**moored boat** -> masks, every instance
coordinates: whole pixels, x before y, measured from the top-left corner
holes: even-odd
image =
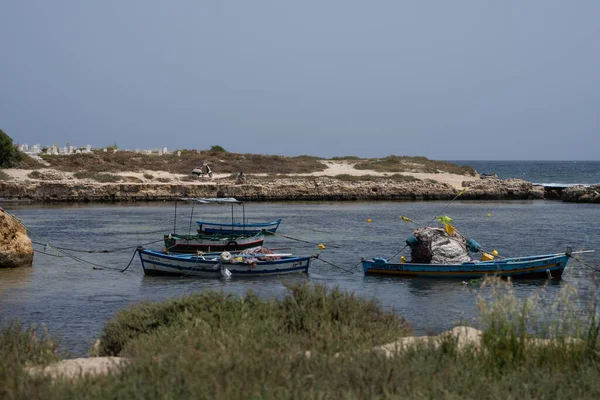
[[[269,276],[286,274],[307,273],[312,259],[312,256],[296,256],[289,254],[233,254],[226,252],[215,254],[189,254],[169,253],[141,248],[137,248],[145,275],[160,275],[195,276],[209,278],[225,276]]]
[[[225,235],[221,234],[204,234],[186,235],[174,234],[164,235],[165,248],[170,252],[187,253],[195,253],[199,251],[206,252],[217,252],[241,250],[264,245],[264,232],[259,232],[253,235],[233,234],[229,234]]]
[[[198,226],[197,230],[199,234],[222,234],[227,235],[236,234],[253,235],[262,232],[269,234],[275,233],[279,226],[282,220],[281,218],[268,222],[255,222],[251,223],[247,221],[245,214],[245,207],[243,202],[233,198],[186,198],[182,200],[194,203],[207,204],[231,204],[231,221],[226,223],[201,220],[197,221]],[[234,220],[233,206],[237,204],[242,206],[242,217],[240,223]]]
[[[487,275],[494,275],[502,277],[521,278],[547,278],[560,279],[572,253],[568,249],[566,253],[562,253],[512,258],[497,259],[484,261],[470,261],[457,264],[429,264],[405,262],[399,263],[390,262],[384,258],[376,257],[371,260],[362,260],[362,264],[365,275],[390,275],[414,277],[460,278],[465,279],[480,278]]]
[[[279,219],[269,222],[245,223],[220,223],[204,221],[197,221],[199,233],[210,234],[238,234],[242,233],[247,234],[255,234],[260,232],[271,233],[275,233],[279,226],[282,220],[280,217]]]

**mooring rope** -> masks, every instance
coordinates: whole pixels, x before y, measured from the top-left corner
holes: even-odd
[[[40,254],[49,256],[54,257],[60,258],[64,258],[63,256],[49,253],[41,251],[36,251],[36,254]]]
[[[408,247],[408,244],[407,244],[403,247],[393,255],[387,259],[392,259],[402,252],[402,251]]]
[[[84,264],[89,264],[95,269],[107,269],[119,271],[123,272],[122,268],[117,268],[105,266],[88,261],[69,253],[69,252],[60,249],[44,239],[44,238],[29,228],[21,221],[15,216],[3,209],[2,208],[2,212],[9,216],[19,224],[26,229],[27,232],[41,240],[42,240],[44,245],[57,250],[58,255],[54,255],[57,257],[60,257],[60,253],[67,257]],[[130,266],[129,266],[124,269],[126,269]],[[137,253],[137,247],[136,250]]]
[[[570,255],[570,257],[577,261],[586,267],[594,271],[595,272],[600,272],[600,269],[598,269],[586,263],[572,255]]]
[[[129,262],[127,266],[122,270],[120,272],[122,273],[126,271],[129,268],[132,263],[134,258],[138,251],[137,247],[136,249],[132,255],[132,257]]]
[[[318,255],[314,257],[317,261],[318,260],[322,261],[327,264],[343,271],[347,273],[353,274],[353,270],[358,264],[354,266],[354,267],[350,269],[346,269],[335,264],[324,259],[319,255]]]
[[[272,234],[279,236],[281,236],[287,239],[296,241],[313,245],[318,246],[322,243],[317,243],[301,239],[288,236],[280,233],[275,232]],[[341,246],[332,245],[328,245],[328,247],[335,248],[341,248]]]
[[[60,250],[64,250],[73,252],[92,253],[111,253],[118,252],[126,250],[130,250],[133,247],[139,247],[137,246],[129,246],[120,248],[105,250],[92,250],[76,249],[63,247],[51,246],[52,247]],[[157,243],[163,241],[163,239],[159,239],[154,241],[145,243],[140,245],[139,246],[144,246]],[[32,243],[40,245],[47,245],[47,243],[32,241]]]

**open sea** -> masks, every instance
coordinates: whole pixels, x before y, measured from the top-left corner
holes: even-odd
[[[176,220],[173,203],[30,205],[10,203],[0,204],[6,210],[19,218],[29,228],[36,252],[32,268],[0,269],[0,321],[18,319],[27,324],[44,324],[50,333],[60,338],[62,349],[74,356],[85,356],[91,344],[100,336],[103,326],[117,311],[144,300],[156,301],[199,291],[216,290],[242,296],[250,289],[264,298],[280,297],[286,294],[285,282],[306,282],[349,291],[366,298],[374,298],[387,310],[401,315],[411,322],[415,334],[436,334],[461,323],[477,326],[477,287],[455,279],[423,279],[371,276],[365,277],[359,266],[360,259],[376,256],[395,259],[413,228],[398,218],[403,215],[424,223],[429,222],[442,211],[451,218],[462,233],[477,240],[485,249],[495,249],[503,256],[520,256],[563,252],[570,245],[575,250],[599,250],[577,256],[582,262],[570,260],[561,281],[530,280],[513,282],[516,296],[523,298],[542,292],[551,302],[567,284],[576,289],[578,303],[583,311],[587,303],[597,298],[600,263],[600,205],[536,200],[532,201],[467,201],[443,202],[308,202],[248,203],[244,212],[250,221],[269,221],[281,217],[283,221],[277,235],[266,237],[265,246],[304,255],[320,254],[321,260],[314,260],[308,275],[262,278],[202,279],[191,277],[144,277],[139,258],[134,258],[127,272],[118,272],[128,265],[138,244],[161,250],[162,235],[174,231],[187,233],[195,229],[194,219],[231,220],[231,206],[197,205],[191,221],[191,206],[178,204]],[[598,162],[553,163],[544,171],[542,162],[477,162],[467,162],[480,172],[495,172],[502,177],[514,176],[540,183],[600,183]],[[69,257],[56,251],[53,247],[68,248]],[[317,243],[325,244],[326,250],[319,250]],[[90,250],[107,252],[89,254]],[[578,176],[576,170],[586,171]]]
[[[600,184],[600,161],[472,161],[459,161],[453,160],[452,163],[472,166],[475,170],[481,174],[489,174],[496,173],[498,177],[503,179],[510,178],[519,178],[530,182],[547,186],[569,186],[581,184],[588,185]]]

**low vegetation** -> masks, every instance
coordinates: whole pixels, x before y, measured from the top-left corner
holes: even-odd
[[[79,171],[96,172],[122,172],[163,171],[179,174],[190,174],[193,169],[206,163],[210,166],[214,173],[238,173],[242,171],[246,173],[308,173],[323,170],[327,167],[315,157],[303,156],[291,157],[251,154],[230,153],[225,151],[205,150],[200,151],[192,150],[180,150],[180,156],[175,152],[159,156],[128,151],[95,151],[90,154],[75,154],[67,156],[55,155],[42,155],[43,160],[47,161],[54,168],[62,171],[73,172]]]
[[[98,351],[103,355],[130,356],[130,364],[115,375],[55,381],[25,373],[23,366],[45,364],[57,358],[56,345],[52,339],[15,325],[0,330],[0,397],[4,399],[123,398],[270,398],[274,399],[357,398],[597,398],[600,394],[600,357],[599,326],[594,309],[583,315],[572,303],[573,293],[567,286],[553,303],[537,295],[524,299],[516,299],[509,282],[484,281],[477,294],[483,336],[480,342],[462,346],[455,338],[447,338],[439,344],[418,344],[389,357],[374,348],[409,334],[409,325],[394,314],[384,311],[375,303],[338,290],[329,291],[320,286],[292,285],[284,298],[266,301],[251,293],[241,298],[209,291],[157,303],[146,302],[119,313],[105,326]]]
[[[123,181],[122,177],[114,174],[97,172],[83,171],[78,171],[73,174],[74,177],[78,179],[90,179],[95,181],[104,183],[119,182]],[[68,157],[63,157],[66,158]]]
[[[425,157],[417,156],[399,156],[391,155],[387,157],[379,159],[369,159],[358,162],[355,166],[356,169],[367,170],[372,170],[380,172],[409,172],[432,173],[447,173],[476,176],[476,172],[471,166],[461,166],[449,162],[430,160]]]
[[[35,170],[30,172],[26,175],[31,179],[42,180],[46,181],[55,180],[63,180],[64,178],[61,174],[51,170],[45,170],[41,171],[39,170]]]
[[[49,168],[68,172],[109,173],[155,171],[165,171],[170,173],[188,175],[196,167],[208,164],[214,173],[238,174],[241,170],[246,174],[267,174],[272,177],[279,175],[306,174],[325,170],[327,168],[320,158],[306,155],[294,157],[270,155],[231,153],[218,146],[214,146],[209,150],[181,150],[171,153],[159,156],[128,151],[95,151],[90,154],[74,154],[69,156],[55,155],[42,155],[42,159],[50,164]],[[470,167],[457,165],[443,161],[435,161],[422,157],[391,156],[380,159],[361,159],[351,156],[333,158],[333,160],[345,161],[354,163],[356,169],[367,170],[393,174],[411,172],[438,173],[442,172],[466,175],[473,175],[477,173]],[[44,166],[29,157],[24,157],[32,162],[21,162],[18,167],[28,169],[38,169]],[[144,172],[146,179],[151,179],[152,173]]]
[[[12,177],[4,171],[0,170],[0,181],[7,181],[12,179]]]
[[[334,178],[343,181],[352,182],[371,181],[375,182],[389,180],[396,182],[412,182],[420,180],[410,175],[394,174],[386,176],[362,175],[341,174],[334,176]]]

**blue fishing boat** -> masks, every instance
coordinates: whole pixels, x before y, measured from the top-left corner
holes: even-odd
[[[254,235],[263,232],[268,234],[272,234],[276,232],[282,220],[282,218],[269,222],[255,222],[251,223],[246,220],[244,203],[234,198],[198,198],[196,199],[183,199],[185,200],[205,204],[231,204],[232,208],[231,215],[231,222],[225,222],[225,223],[200,220],[197,221],[198,227],[197,231],[201,234],[217,234],[230,235],[235,234]],[[234,215],[233,208],[234,204],[241,205],[242,209],[242,217],[241,222],[234,221]]]
[[[568,248],[565,253],[538,255],[523,257],[496,259],[484,261],[471,261],[458,264],[429,264],[405,262],[398,263],[392,262],[380,257],[375,257],[370,260],[362,260],[362,264],[365,275],[390,275],[410,277],[445,278],[456,278],[467,279],[480,278],[487,275],[516,278],[547,278],[560,279],[572,252]]]
[[[145,275],[160,275],[195,276],[207,278],[238,276],[270,276],[286,274],[307,273],[313,256],[295,256],[291,254],[261,253],[232,253],[228,252],[205,254],[192,254],[170,253],[146,249],[139,247],[138,252]]]
[[[262,232],[269,233],[275,233],[283,219],[280,218],[271,222],[243,223],[219,223],[203,221],[197,221],[199,233],[210,234],[223,234],[227,235],[232,234],[240,234],[242,233],[252,235]]]

